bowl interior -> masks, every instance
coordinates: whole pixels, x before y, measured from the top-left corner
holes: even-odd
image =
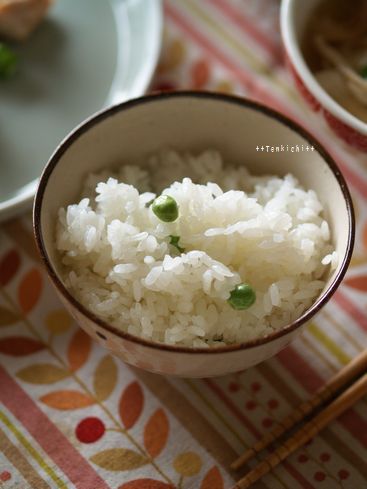
[[[163,148],[172,148],[179,151],[197,152],[213,147],[221,152],[225,161],[247,166],[252,173],[282,175],[292,172],[306,188],[314,189],[324,205],[331,229],[332,239],[340,258],[339,266],[328,279],[324,292],[330,287],[343,270],[346,256],[350,254],[352,218],[348,191],[343,180],[331,159],[319,148],[311,149],[313,142],[294,125],[276,113],[259,105],[238,98],[218,95],[187,93],[177,93],[142,98],[112,108],[96,116],[80,127],[65,140],[55,152],[42,177],[36,199],[35,212],[36,233],[53,270],[61,281],[61,268],[55,245],[55,225],[59,208],[79,200],[82,183],[88,173],[127,163],[138,163],[143,166],[147,156]]]

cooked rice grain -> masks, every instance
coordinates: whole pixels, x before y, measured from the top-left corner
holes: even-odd
[[[88,178],[79,203],[60,210],[57,228],[57,247],[61,255],[66,286],[92,312],[117,328],[143,338],[168,344],[200,347],[241,342],[271,333],[299,317],[314,301],[324,287],[326,274],[338,265],[338,257],[331,244],[329,227],[323,216],[323,208],[315,192],[303,189],[290,173],[283,178],[268,176],[256,177],[249,174],[245,167],[224,166],[218,151],[208,150],[197,156],[169,151],[164,151],[150,158],[144,166],[125,165],[112,175],[106,171]],[[159,193],[170,195],[179,204],[179,219],[172,223],[166,223],[159,220],[147,204]],[[256,290],[256,303],[245,311],[235,311],[227,302],[231,290],[240,282],[248,282]],[[179,236],[179,245],[186,250],[182,254],[170,243],[170,236]]]

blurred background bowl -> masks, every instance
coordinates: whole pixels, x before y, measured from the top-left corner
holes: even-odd
[[[354,237],[354,222],[351,198],[343,177],[333,160],[317,142],[299,126],[278,113],[259,104],[240,98],[219,94],[200,92],[172,92],[163,94],[147,96],[114,106],[93,116],[71,133],[56,149],[43,173],[36,196],[34,210],[34,226],[37,243],[48,273],[64,304],[86,332],[114,354],[130,364],[161,374],[194,377],[216,376],[246,369],[276,354],[300,333],[306,323],[332,296],[344,275],[351,256]],[[55,244],[55,225],[59,208],[75,202],[79,199],[82,183],[88,173],[100,171],[118,164],[140,162],[163,148],[172,148],[178,151],[199,152],[209,148],[217,149],[222,153],[224,160],[247,166],[252,173],[283,175],[292,172],[306,188],[314,189],[321,199],[330,226],[333,242],[339,257],[339,265],[328,279],[324,289],[313,305],[299,319],[268,336],[244,343],[208,349],[171,346],[150,342],[120,331],[95,316],[77,301],[63,284],[60,260]]]
[[[302,53],[300,45],[304,34],[305,28],[312,12],[323,0],[283,0],[281,7],[281,29],[282,37],[286,52],[288,64],[294,78],[297,87],[300,93],[312,110],[320,114],[325,120],[339,139],[360,150],[366,152],[367,150],[367,124],[351,114],[334,100],[320,85],[307,65]]]

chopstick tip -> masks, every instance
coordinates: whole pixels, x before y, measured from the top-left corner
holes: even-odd
[[[238,470],[247,462],[253,457],[254,457],[256,453],[254,449],[250,448],[239,457],[231,463],[230,468],[232,470],[236,471]]]

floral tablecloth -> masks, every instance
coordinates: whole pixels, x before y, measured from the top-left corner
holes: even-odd
[[[278,21],[279,2],[274,0],[169,0],[165,4],[165,29],[161,59],[152,89],[196,88],[232,92],[262,101],[300,121],[327,146],[338,162],[350,185],[357,215],[356,251],[346,279],[332,301],[305,331],[299,339],[276,357],[245,372],[220,378],[199,380],[165,378],[134,369],[111,357],[80,330],[62,307],[43,271],[33,242],[30,216],[26,215],[0,226],[0,489],[57,488],[102,489],[227,489],[235,480],[228,468],[231,461],[288,413],[301,400],[306,398],[367,345],[367,156],[337,144],[326,124],[310,113],[298,96],[283,63]],[[255,489],[363,489],[367,487],[367,402],[364,398],[318,436],[254,486]]]

